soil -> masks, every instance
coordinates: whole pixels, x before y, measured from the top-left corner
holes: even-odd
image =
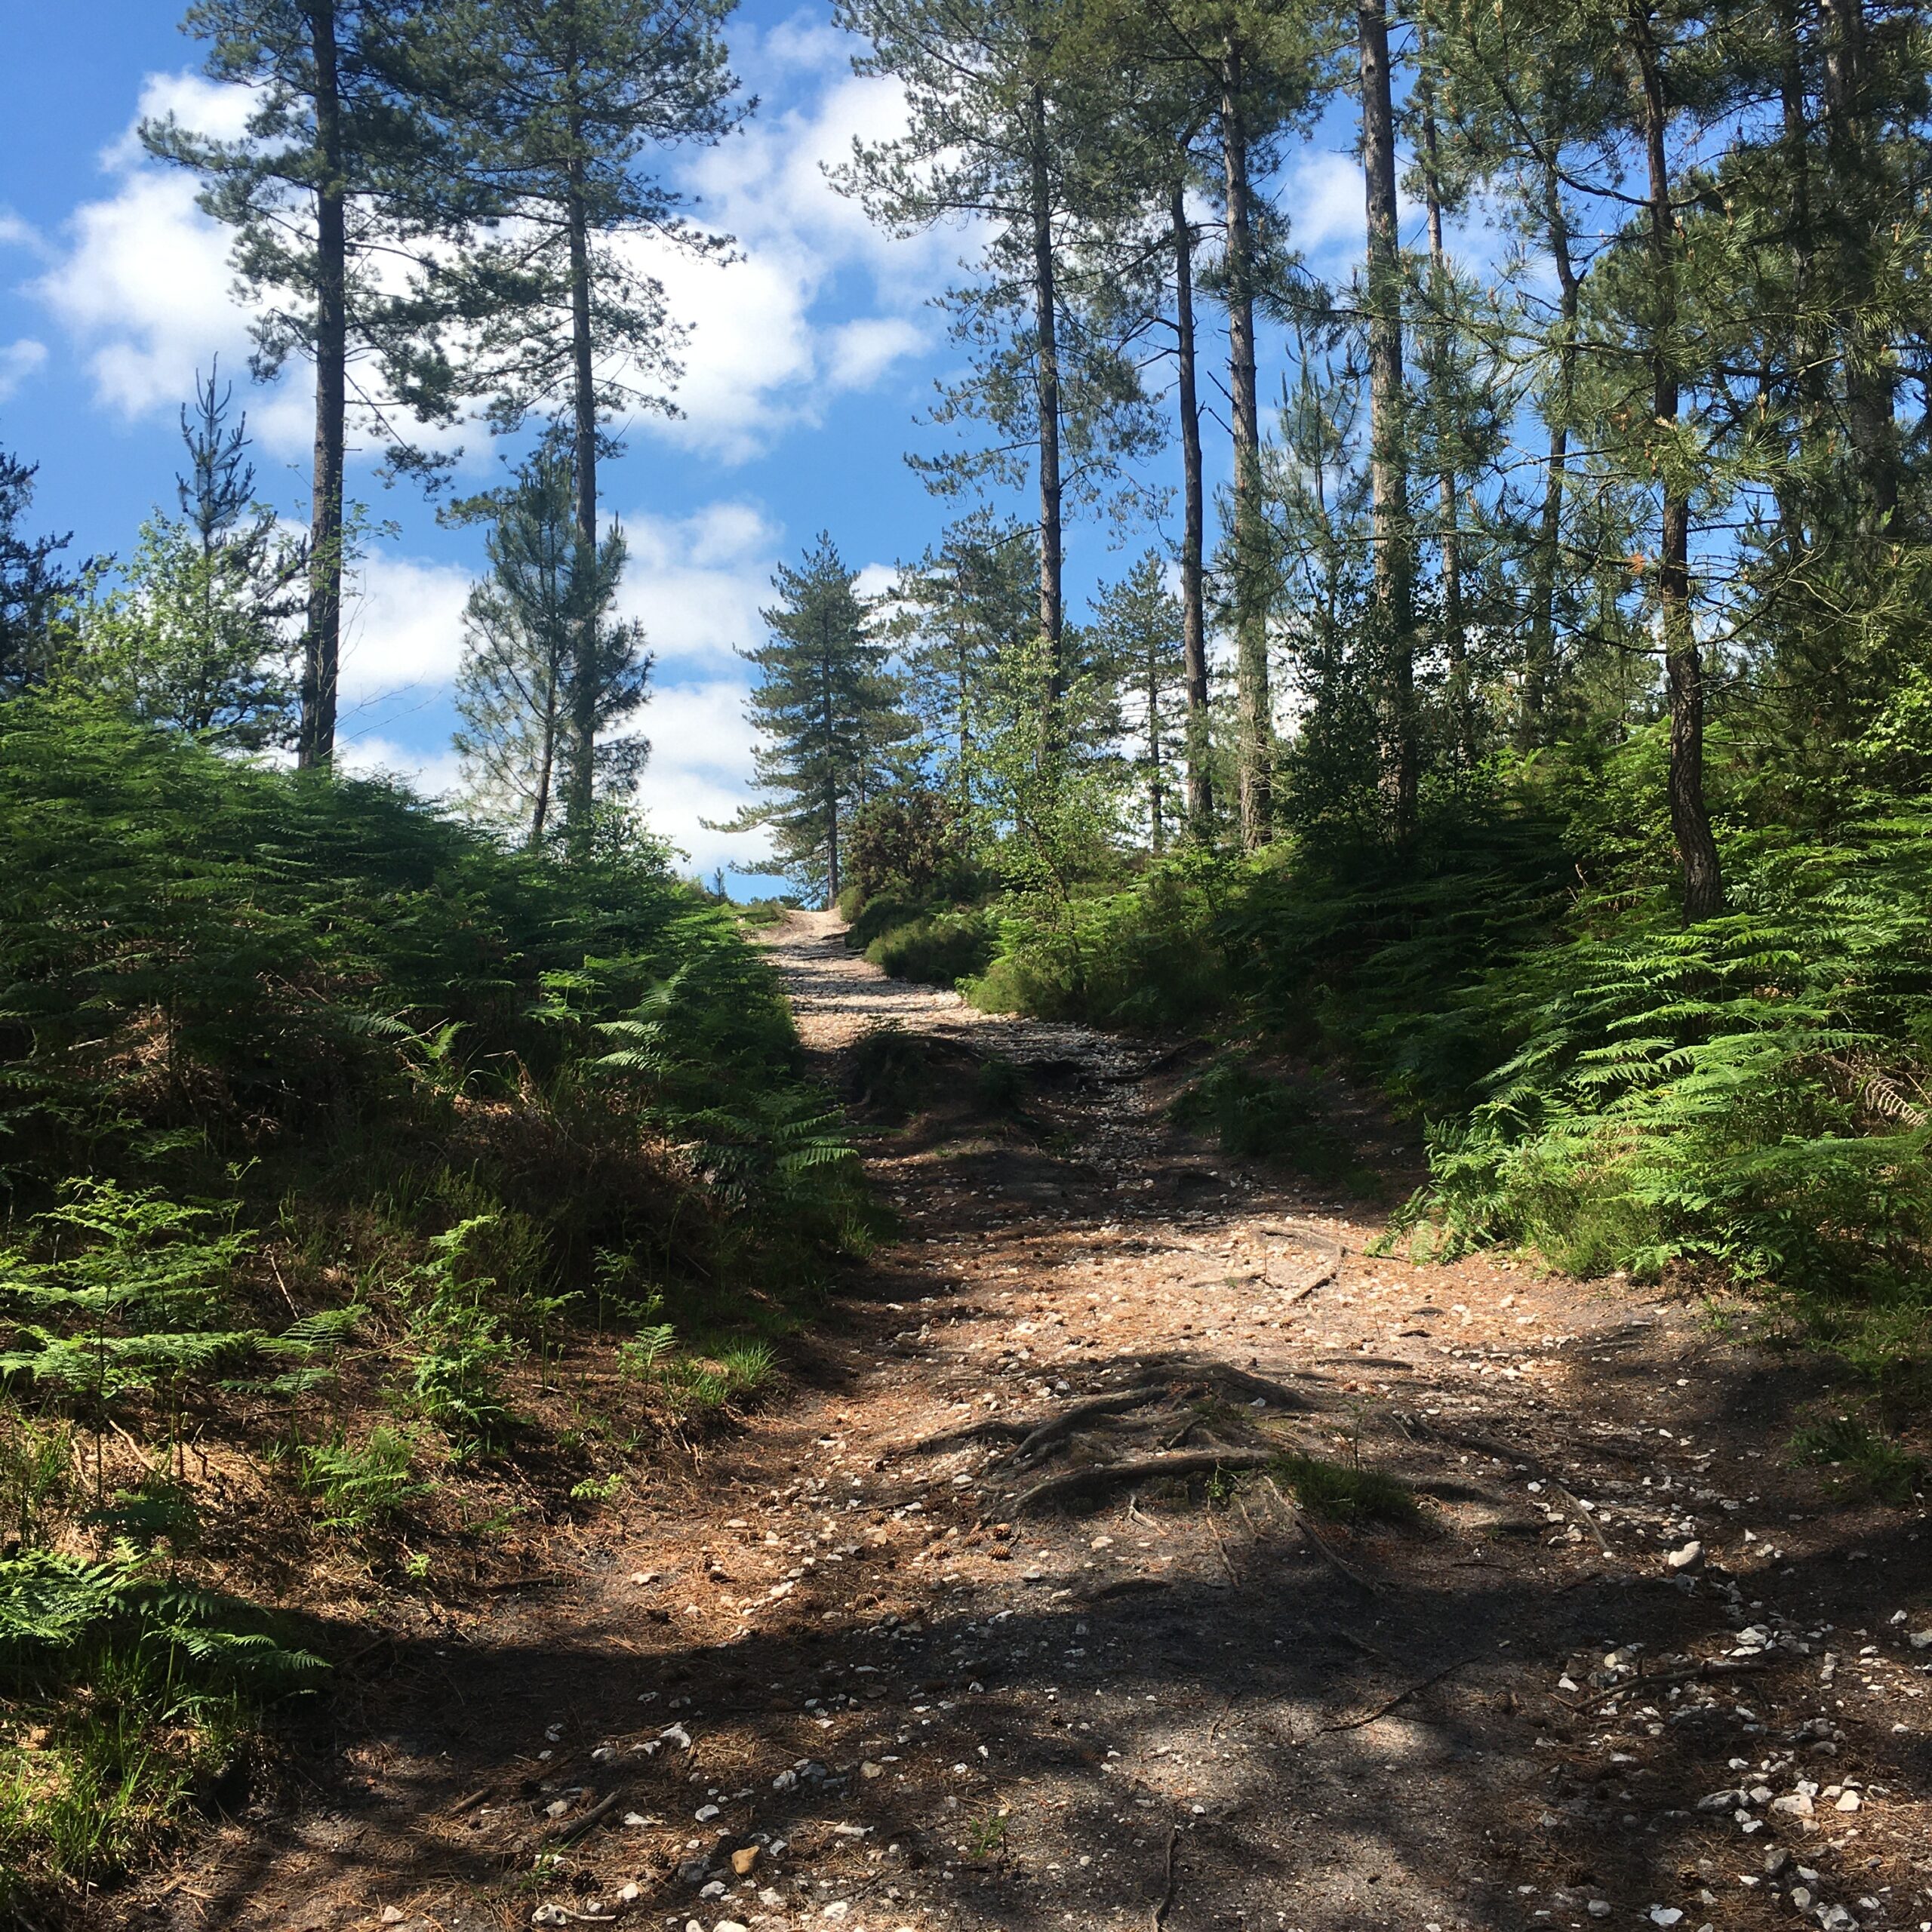
[[[808,1047],[870,1122],[868,1164],[902,1225],[792,1352],[782,1388],[724,1438],[660,1459],[642,1492],[549,1537],[536,1573],[343,1642],[330,1728],[174,1875],[100,1903],[104,1923],[302,1932],[626,1923],[678,1932],[1417,1928],[1932,1925],[1932,1549],[1924,1507],[1854,1503],[1784,1454],[1792,1426],[1833,1399],[1829,1364],[1755,1335],[1743,1306],[1481,1258],[1420,1267],[1368,1252],[1387,1211],[1225,1158],[1167,1115],[1198,1054],[1189,1048],[978,1014],[952,996],[889,981],[841,946],[835,920],[798,914],[771,937]],[[1336,1521],[1275,1454],[1398,1478],[1420,1506],[1414,1521]],[[1339,1117],[1400,1199],[1416,1155],[1364,1098],[1334,1089]]]

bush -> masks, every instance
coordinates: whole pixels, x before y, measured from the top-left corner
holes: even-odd
[[[934,909],[924,902],[888,894],[865,901],[843,937],[846,946],[852,950],[866,952],[876,940],[895,928],[909,924],[930,915]]]
[[[877,939],[866,949],[866,958],[894,977],[948,987],[983,970],[990,958],[992,942],[984,919],[971,912],[940,914],[892,928]]]

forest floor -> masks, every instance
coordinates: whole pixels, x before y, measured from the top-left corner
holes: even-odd
[[[809,1049],[850,1091],[856,1064],[889,1070],[858,1103],[872,1175],[903,1226],[791,1352],[784,1387],[733,1430],[665,1461],[639,1494],[552,1537],[541,1570],[355,1647],[330,1716],[275,1791],[211,1832],[191,1863],[103,1907],[117,1923],[268,1932],[407,1931],[621,1921],[678,1932],[1206,1932],[1592,1926],[1932,1925],[1932,1532],[1924,1509],[1854,1503],[1785,1454],[1792,1429],[1831,1401],[1829,1364],[1760,1338],[1745,1307],[1485,1259],[1419,1267],[1367,1253],[1386,1211],[1225,1158],[1168,1118],[1189,1051],[972,1011],[952,996],[890,981],[841,946],[835,921],[798,914],[771,937]],[[1316,1507],[1323,1472],[1268,1463],[1278,1453],[1341,1464],[1350,1494],[1358,1465],[1409,1485],[1416,1520],[1338,1521]],[[1401,1198],[1414,1148],[1338,1088],[1343,1122]],[[855,1041],[883,1024],[900,1038],[855,1056]]]

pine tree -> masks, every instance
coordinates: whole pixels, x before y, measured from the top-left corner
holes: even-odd
[[[254,373],[266,380],[298,355],[313,365],[315,431],[299,761],[306,767],[328,764],[335,740],[345,549],[345,465],[350,395],[388,441],[392,466],[429,473],[436,466],[397,432],[397,411],[429,423],[451,421],[456,411],[456,373],[439,343],[448,306],[437,289],[443,256],[476,210],[454,169],[450,142],[431,111],[416,52],[427,0],[195,0],[184,29],[210,44],[204,70],[214,80],[251,89],[253,106],[242,137],[224,140],[186,128],[174,116],[143,124],[141,137],[151,152],[201,176],[203,209],[235,231],[235,267],[256,312]]]
[[[78,673],[149,722],[197,735],[226,749],[257,751],[291,744],[297,724],[291,621],[297,614],[306,555],[301,544],[282,534],[273,508],[256,503],[245,412],[230,422],[233,389],[220,383],[218,365],[197,383],[195,405],[180,413],[190,472],[176,480],[181,515],[149,518],[119,591],[95,601],[82,614]]]
[[[533,410],[558,410],[571,424],[577,540],[589,553],[598,548],[598,460],[617,449],[604,426],[616,412],[669,411],[678,336],[660,283],[632,266],[625,240],[651,235],[703,254],[719,255],[730,244],[691,223],[681,194],[649,171],[648,162],[675,145],[716,142],[735,128],[749,107],[738,99],[721,32],[735,0],[462,0],[444,9],[434,38],[468,146],[468,168],[499,224],[494,238],[466,253],[459,275],[475,334],[472,379],[491,396],[490,415],[499,429],[517,428]],[[595,638],[589,631],[568,694],[577,739],[592,736],[598,683]],[[589,771],[577,767],[569,779],[572,817],[587,823]]]
[[[0,697],[11,695],[48,673],[52,655],[50,632],[54,614],[73,589],[70,580],[54,560],[71,541],[70,535],[29,537],[20,527],[32,504],[37,466],[0,451]]]
[[[892,232],[907,234],[968,217],[984,235],[974,280],[947,292],[956,335],[974,355],[972,375],[946,389],[934,419],[943,425],[983,420],[995,433],[986,447],[915,462],[935,491],[949,497],[983,483],[1021,488],[1029,467],[1037,491],[1038,630],[1047,653],[1041,748],[1050,752],[1062,728],[1057,712],[1071,673],[1065,645],[1064,532],[1068,497],[1089,497],[1118,478],[1123,463],[1152,448],[1155,433],[1131,358],[1103,324],[1105,311],[1069,286],[1069,238],[1112,193],[1106,169],[1089,165],[1112,105],[1106,76],[1064,48],[1074,12],[1062,1],[839,0],[838,19],[872,48],[855,63],[862,72],[890,74],[902,85],[909,107],[907,131],[891,140],[855,143],[854,158],[833,179]]]
[[[462,724],[454,738],[467,792],[479,816],[513,832],[533,850],[544,844],[560,799],[572,850],[587,848],[598,801],[629,791],[649,752],[648,741],[635,734],[611,734],[646,702],[651,660],[639,625],[613,620],[611,611],[626,561],[623,532],[614,529],[594,554],[584,551],[575,521],[575,464],[567,438],[553,435],[518,470],[514,485],[498,499],[497,520],[486,540],[491,574],[473,588],[465,611],[465,648],[455,697]],[[592,638],[588,738],[580,704],[586,637]]]
[[[761,674],[747,703],[746,715],[762,740],[755,754],[755,786],[768,795],[765,804],[746,807],[724,829],[770,831],[783,869],[835,905],[842,886],[841,848],[848,820],[894,769],[893,752],[906,736],[894,681],[887,669],[888,648],[874,634],[873,614],[829,534],[823,532],[797,567],[780,565],[773,580],[779,601],[761,613],[770,634],[766,644],[740,653]]]
[[[949,527],[942,541],[900,574],[897,630],[907,706],[921,731],[923,753],[962,832],[983,827],[984,747],[999,724],[1001,666],[1014,647],[1035,632],[1037,624],[1037,562],[1027,531],[981,509]]]
[[[1157,855],[1165,849],[1176,820],[1174,773],[1186,743],[1183,707],[1187,693],[1188,669],[1183,648],[1182,605],[1167,583],[1168,561],[1158,550],[1145,552],[1127,577],[1107,589],[1097,604],[1094,655],[1106,675],[1134,748],[1129,759],[1144,791],[1149,848]]]

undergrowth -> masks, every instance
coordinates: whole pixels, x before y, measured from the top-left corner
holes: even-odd
[[[814,1305],[840,1255],[863,1251],[881,1228],[829,1097],[808,1082],[783,995],[732,911],[678,881],[648,840],[616,835],[579,864],[509,851],[388,784],[257,768],[54,699],[0,705],[0,1859],[26,1896],[54,1900],[139,1863],[251,1751],[276,1698],[327,1679],[245,1601],[257,1549],[325,1600],[337,1545],[349,1571],[420,1587],[461,1544],[463,1574],[488,1559],[482,1524],[507,1523],[500,1462],[510,1451],[557,1510],[607,1506],[663,1428],[690,1428],[755,1396],[777,1371],[773,1343]]]

